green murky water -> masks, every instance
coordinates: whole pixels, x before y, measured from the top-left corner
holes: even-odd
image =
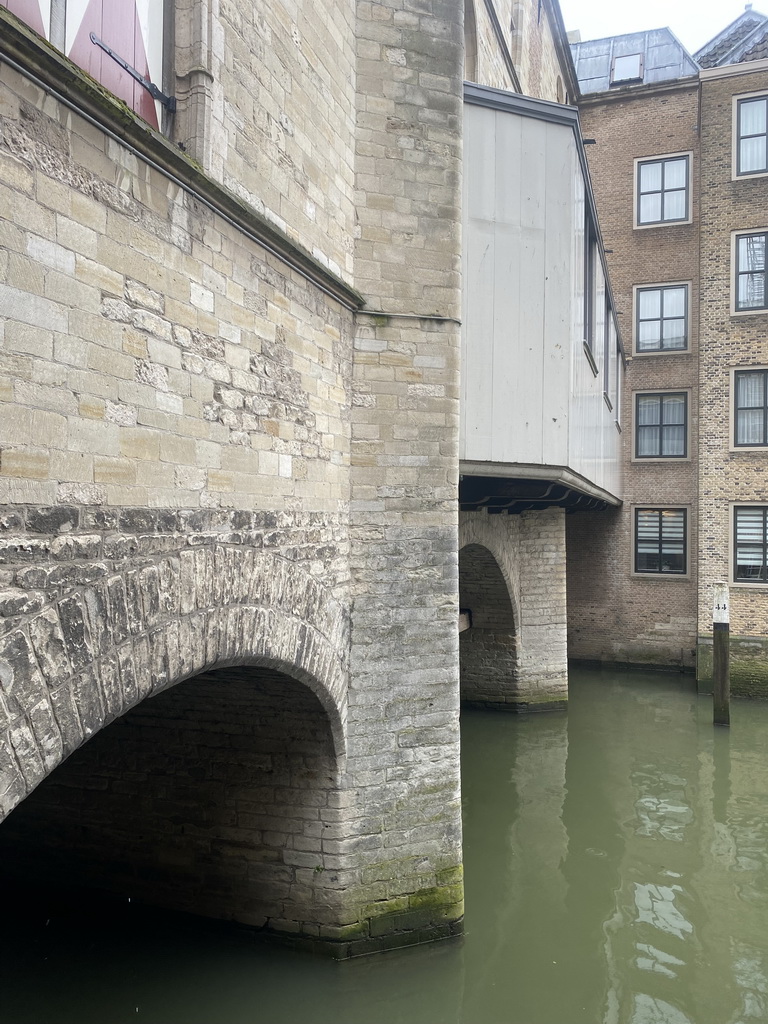
[[[768,705],[735,702],[730,731],[712,729],[710,700],[698,698],[688,677],[578,673],[572,678],[570,712],[524,718],[479,712],[466,713],[462,724],[467,918],[464,940],[337,964],[256,946],[241,934],[176,919],[136,914],[120,920],[70,915],[35,906],[20,920],[6,914],[0,970],[0,1020],[12,1024],[124,1024],[282,1024],[658,1024],[753,1024],[768,1021]]]

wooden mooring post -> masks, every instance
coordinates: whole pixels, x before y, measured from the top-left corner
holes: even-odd
[[[714,587],[713,618],[713,721],[715,725],[730,726],[730,686],[729,663],[729,603],[728,584],[718,582]]]

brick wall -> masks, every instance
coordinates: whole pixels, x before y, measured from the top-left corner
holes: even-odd
[[[701,301],[700,402],[706,413],[701,422],[701,480],[699,514],[700,546],[700,569],[698,603],[698,626],[701,639],[699,676],[704,684],[710,675],[712,601],[713,583],[731,579],[730,608],[734,692],[768,694],[768,660],[765,643],[768,632],[768,588],[733,585],[731,559],[731,502],[767,502],[765,451],[731,451],[733,420],[731,369],[768,365],[766,341],[768,314],[731,315],[733,292],[732,231],[768,228],[767,178],[759,177],[732,180],[733,97],[742,93],[768,91],[768,71],[750,72],[748,64],[743,74],[701,79],[701,121],[702,139],[701,188],[708,201],[702,207],[701,256]]]
[[[620,511],[568,516],[569,584],[569,653],[576,658],[648,664],[692,666],[695,643],[697,546],[698,431],[697,370],[700,348],[698,313],[699,152],[697,87],[695,83],[658,90],[644,90],[585,99],[581,108],[582,134],[598,141],[587,150],[617,310],[628,360],[622,415],[624,503]],[[692,152],[691,224],[634,228],[635,159],[686,152]],[[635,343],[633,287],[668,282],[689,282],[689,344],[684,353],[637,354]],[[684,577],[633,574],[633,519],[636,506],[685,507],[688,513],[688,570]],[[635,395],[642,392],[679,391],[688,393],[689,440],[686,460],[638,460],[634,459]]]

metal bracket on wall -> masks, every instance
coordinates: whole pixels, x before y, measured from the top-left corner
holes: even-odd
[[[166,107],[171,114],[176,112],[176,98],[167,96],[153,83],[142,75],[91,31],[90,37],[92,43],[100,48],[109,56],[144,88],[149,92],[152,97]]]

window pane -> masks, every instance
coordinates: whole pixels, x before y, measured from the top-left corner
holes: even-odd
[[[661,220],[661,193],[646,195],[641,197],[640,204],[639,219],[640,223],[649,223],[656,222]]]
[[[639,323],[638,334],[638,350],[658,350],[660,347],[660,325],[658,321],[648,321]]]
[[[754,135],[766,132],[766,99],[762,98],[757,100],[741,101],[739,105],[740,125],[739,135]]]
[[[664,348],[685,348],[686,339],[685,326],[685,319],[677,320],[665,320],[663,324],[663,330]]]
[[[765,270],[765,247],[766,235],[741,236],[738,241],[738,252],[739,272]]]
[[[652,290],[644,290],[639,292],[639,316],[641,320],[652,319],[658,319],[661,315],[661,291],[654,289]]]
[[[681,510],[664,510],[662,513],[662,531],[664,539],[671,539],[682,538],[684,533],[684,512]]]
[[[739,410],[737,414],[736,427],[736,444],[763,444],[763,434],[764,414],[762,410]]]
[[[638,350],[658,350],[660,346],[660,325],[658,321],[648,321],[639,323],[638,336]]]
[[[661,571],[666,572],[683,573],[685,570],[683,546],[681,542],[678,546],[670,547],[665,546],[662,551],[661,560]]]
[[[685,316],[686,293],[686,287],[664,288],[664,317],[674,318]]]
[[[737,374],[737,404],[738,408],[762,407],[764,403],[764,392],[765,376],[762,372],[750,373],[742,372]]]
[[[765,273],[755,274],[740,274],[738,285],[738,305],[739,309],[752,308],[763,308],[765,304]]]
[[[664,161],[664,186],[665,190],[676,189],[685,189],[686,181],[687,161],[684,159]]]
[[[753,508],[740,508],[736,510],[736,535],[737,543],[762,543],[767,539],[765,535],[766,531],[764,511],[760,506]]]
[[[740,142],[739,161],[739,172],[744,173],[766,170],[766,136],[762,135],[754,138],[744,139]]]
[[[660,455],[660,428],[657,426],[640,426],[638,429],[637,446],[637,457],[651,457]]]
[[[686,397],[682,395],[672,395],[664,397],[663,401],[664,415],[663,419],[666,424],[684,424],[685,420]]]
[[[765,580],[762,565],[760,561],[753,562],[745,561],[742,557],[743,552],[739,551],[737,555],[736,579],[742,581],[753,582]]]
[[[646,163],[640,165],[640,193],[655,191],[660,191],[662,186],[662,164],[658,162],[656,163]]]
[[[659,396],[644,396],[640,395],[637,400],[638,423],[642,425],[652,425],[660,423],[661,402]]]
[[[686,215],[686,196],[685,191],[675,191],[664,193],[664,220],[672,220],[685,219]]]
[[[672,425],[663,427],[662,438],[662,445],[661,454],[665,456],[672,457],[676,456],[683,457],[685,454],[685,426]]]
[[[614,66],[613,81],[620,81],[640,77],[640,53],[615,58]]]

